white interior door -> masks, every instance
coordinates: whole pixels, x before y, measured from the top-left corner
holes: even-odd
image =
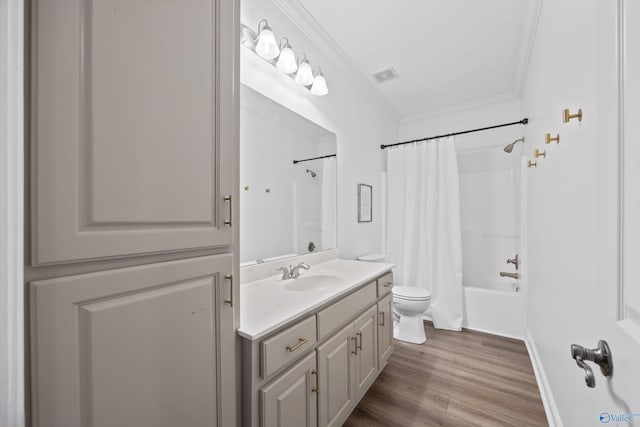
[[[526,130],[528,159],[535,148],[547,150],[546,158],[538,160],[538,168],[524,168],[527,182],[527,253],[523,258],[527,312],[527,340],[542,389],[543,400],[552,426],[640,425],[640,381],[640,337],[628,308],[638,303],[630,289],[638,290],[640,270],[628,275],[630,268],[640,264],[639,236],[640,202],[640,157],[638,131],[638,100],[637,77],[640,72],[640,41],[637,23],[640,19],[640,5],[636,1],[604,2],[593,0],[544,0],[523,98],[523,110],[531,120]],[[613,356],[613,376],[603,376],[598,365],[587,362],[594,375],[595,388],[587,387],[584,380],[586,373],[571,357],[571,344],[594,350],[600,340],[607,340]],[[562,112],[566,107],[574,114],[581,108],[584,118],[563,123]],[[570,43],[570,48],[558,44],[558,34],[569,34],[585,43]],[[619,145],[621,97],[623,101],[624,141]],[[545,144],[545,133],[560,134],[560,143]],[[626,164],[623,190],[619,192],[621,163]],[[620,94],[618,82],[621,69],[626,77]]]

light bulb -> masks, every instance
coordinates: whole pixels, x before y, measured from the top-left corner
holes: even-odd
[[[290,74],[295,72],[298,68],[293,50],[287,46],[280,51],[280,55],[277,61],[276,66],[279,70],[285,73]]]
[[[299,65],[295,80],[297,83],[306,86],[312,84],[314,80],[312,69],[310,65],[305,58]]]
[[[313,82],[313,84],[311,88],[311,93],[317,96],[323,96],[327,94],[328,94],[328,89],[326,83],[326,81],[322,73],[319,73],[315,78]]]
[[[274,35],[269,26],[265,25],[259,34],[257,44],[255,50],[257,54],[266,59],[274,59],[279,55],[280,51]]]

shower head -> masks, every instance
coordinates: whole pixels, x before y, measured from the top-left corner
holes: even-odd
[[[511,153],[516,143],[520,142],[524,143],[524,137],[518,139],[504,147],[504,151],[508,153]]]
[[[317,174],[316,173],[316,172],[310,169],[306,169],[306,173],[309,173],[313,179],[314,178],[315,178]]]

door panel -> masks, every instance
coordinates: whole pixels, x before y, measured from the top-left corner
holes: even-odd
[[[223,199],[232,193],[232,171],[221,158],[231,155],[229,134],[218,120],[219,105],[232,105],[216,95],[217,82],[223,72],[216,60],[220,42],[217,38],[217,0],[195,0],[168,2],[114,0],[97,2],[86,0],[34,0],[34,55],[32,128],[33,134],[34,265],[59,262],[228,245],[232,243],[232,233],[223,221],[231,219],[230,204]]]
[[[317,423],[317,403],[316,394],[312,390],[317,379],[313,373],[316,369],[316,355],[315,351],[260,391],[261,413],[262,425],[272,427],[315,427]]]
[[[41,281],[32,283],[32,314],[34,425],[40,427],[107,426],[158,427],[217,425],[218,419],[219,378],[215,375],[220,361],[218,340],[221,328],[228,328],[232,310],[223,303],[228,291],[223,291],[221,278],[231,270],[231,254],[150,265]]]
[[[378,344],[379,348],[378,361],[378,369],[382,370],[386,364],[389,357],[393,349],[393,330],[392,307],[392,296],[389,295],[378,303]]]
[[[355,385],[353,381],[354,356],[355,347],[351,339],[355,337],[354,325],[350,324],[340,331],[324,344],[317,348],[319,393],[318,394],[318,414],[319,426],[323,427],[330,426],[340,426],[349,414],[355,402]]]
[[[377,376],[378,369],[377,320],[378,316],[377,305],[372,307],[355,321],[356,335],[358,339],[358,354],[355,359],[355,375],[356,397],[358,400],[364,395]]]

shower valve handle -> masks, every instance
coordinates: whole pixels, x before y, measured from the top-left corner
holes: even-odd
[[[517,253],[513,259],[507,259],[507,264],[514,264],[515,266],[516,272],[519,268],[520,261]]]

